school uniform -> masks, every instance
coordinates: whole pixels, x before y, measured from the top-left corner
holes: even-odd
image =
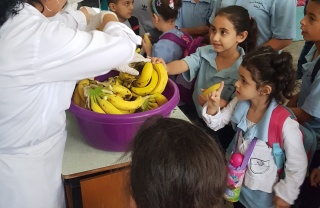
[[[320,134],[320,101],[319,97],[320,93],[320,70],[316,75],[314,80],[311,84],[310,78],[314,67],[317,61],[319,60],[320,56],[319,56],[315,59],[312,62],[312,59],[317,49],[315,45],[314,45],[309,52],[305,57],[307,61],[308,62],[302,65],[303,71],[302,84],[300,90],[298,102],[298,107],[300,107],[306,112],[312,116],[315,117],[311,120],[306,123],[310,124],[313,129],[314,130],[317,137],[318,143],[318,148],[319,150]]]
[[[234,96],[235,88],[234,84],[238,79],[239,76],[238,71],[240,65],[242,61],[242,57],[245,53],[243,49],[240,47],[236,48],[240,54],[240,56],[230,68],[224,69],[218,72],[217,66],[215,61],[217,54],[214,50],[213,45],[209,45],[198,48],[196,52],[187,57],[183,59],[188,64],[189,70],[183,73],[184,79],[189,82],[196,78],[195,82],[194,91],[192,96],[198,114],[201,119],[202,112],[202,106],[199,105],[198,101],[199,97],[202,93],[201,89],[206,89],[214,84],[219,83],[223,80],[225,86],[220,97],[228,101],[230,101]]]
[[[0,207],[21,208],[61,208],[66,206],[63,184],[61,178],[63,154],[67,135],[65,110],[69,108],[73,91],[77,80],[100,75],[108,72],[115,67],[127,63],[132,59],[136,45],[141,39],[134,34],[132,30],[121,23],[115,22],[108,23],[103,32],[99,31],[85,32],[79,30],[86,28],[86,19],[82,13],[82,18],[74,16],[72,11],[68,14],[57,14],[51,21],[28,3],[24,3],[19,13],[4,23],[0,29],[0,52],[1,56],[0,69],[0,136]]]
[[[145,32],[150,33],[150,35],[152,39],[152,43],[157,42],[158,39],[161,33],[161,32],[156,29],[153,24],[152,16],[152,12],[150,6],[150,1],[142,0],[135,0],[134,3],[133,16],[137,17],[141,24]]]
[[[180,60],[182,57],[184,49],[176,43],[170,40],[164,39],[159,39],[158,42],[153,45],[152,50],[152,57],[159,57],[163,59],[166,63],[169,63],[175,60]],[[163,33],[160,37],[167,33],[172,33],[174,34],[180,38],[183,34],[181,31],[175,28]]]
[[[277,167],[274,160],[272,152],[272,148],[269,148],[266,142],[268,141],[268,128],[272,111],[277,105],[276,101],[272,100],[261,120],[257,124],[253,123],[246,118],[250,105],[250,101],[239,101],[236,96],[226,107],[218,111],[216,115],[212,116],[207,114],[207,104],[204,105],[202,112],[203,119],[211,129],[218,130],[231,121],[235,123],[240,131],[238,143],[236,144],[239,152],[244,156],[253,138],[258,138],[248,164],[240,194],[240,201],[246,208],[270,208],[274,207],[272,201],[275,194],[290,204],[293,204],[299,193],[299,188],[305,177],[307,166],[307,158],[303,144],[302,135],[299,129],[299,123],[288,117],[284,123],[282,131],[283,137],[283,148],[286,155],[285,170],[285,178],[279,181],[277,173]]]
[[[235,5],[241,6],[247,9],[250,15],[256,20],[258,29],[258,36],[257,45],[261,45],[266,42],[272,38],[281,39],[294,39],[296,36],[296,30],[295,26],[296,16],[296,0],[258,0],[254,1],[248,0],[221,0],[221,5],[219,2],[219,8],[223,8],[228,6]],[[210,18],[211,24],[215,15],[213,14]]]
[[[215,13],[216,3],[217,0],[200,0],[196,3],[192,0],[182,0],[182,6],[179,10],[178,18],[176,19],[175,23],[178,28],[190,28],[202,26],[206,25],[209,23],[209,19],[212,14]]]

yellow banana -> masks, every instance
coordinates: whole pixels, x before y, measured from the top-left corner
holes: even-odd
[[[145,33],[143,37],[143,39],[146,43],[151,45],[152,46],[151,40],[150,33]]]
[[[154,98],[156,102],[159,106],[161,106],[169,101],[167,99],[163,94],[159,93],[156,93],[152,95],[151,94],[151,98]]]
[[[80,80],[76,88],[77,89],[82,100],[85,100],[84,89],[85,86],[90,84],[89,79],[82,79],[84,80]]]
[[[118,109],[114,106],[108,101],[99,97],[98,95],[97,98],[97,99],[100,106],[103,111],[108,114],[125,114],[123,113]]]
[[[97,113],[106,114],[104,110],[96,103],[96,99],[95,95],[91,94],[93,95],[90,95],[90,106],[91,110]]]
[[[158,74],[159,78],[158,82],[156,86],[151,92],[151,94],[158,93],[162,93],[164,90],[167,84],[168,80],[168,74],[164,66],[160,63],[155,63],[157,64],[153,64],[153,66],[155,70]]]
[[[151,78],[151,80],[147,86],[141,88],[139,87],[131,87],[131,89],[132,93],[137,95],[144,96],[148,95],[149,94],[154,90],[157,85],[159,81],[158,80],[158,73],[154,70],[153,70]]]
[[[131,110],[119,110],[124,114],[131,114],[135,112],[137,110],[135,109]]]
[[[219,83],[213,85],[212,86],[205,90],[202,94],[202,96],[205,96],[206,97],[210,92],[215,91],[219,88],[221,84]]]
[[[126,111],[130,110],[134,110],[138,108],[143,104],[144,100],[141,96],[137,97],[135,100],[131,101],[127,101],[120,97],[116,95],[107,95],[107,100],[117,108],[120,110],[126,110]]]
[[[136,76],[126,73],[122,72],[119,73],[119,78],[123,81],[127,81],[132,82],[136,80],[137,79]]]
[[[81,104],[81,100],[83,100],[81,98],[78,90],[74,90],[74,91],[72,99],[74,103],[78,106],[82,105]]]
[[[130,100],[132,96],[132,95],[131,91],[127,88],[121,85],[115,85],[111,86],[110,84],[110,88],[111,90],[114,94],[119,96],[125,99],[126,100]]]
[[[148,109],[151,110],[159,107],[160,106],[156,103],[150,102],[148,106]]]
[[[151,62],[146,62],[143,68],[141,74],[140,72],[140,76],[135,82],[134,80],[134,85],[137,87],[143,87],[148,86],[146,85],[150,82],[152,75],[153,70],[154,72],[153,66]]]

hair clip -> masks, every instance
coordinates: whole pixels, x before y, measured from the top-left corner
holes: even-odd
[[[157,0],[157,4],[156,4],[159,8],[161,5],[161,0]]]
[[[169,0],[169,7],[172,9],[174,9],[174,0]]]

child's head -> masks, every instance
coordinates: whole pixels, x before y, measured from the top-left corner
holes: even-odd
[[[262,46],[244,56],[242,63],[239,69],[239,79],[235,84],[238,97],[242,97],[248,99],[256,97],[262,95],[266,95],[268,104],[274,98],[278,104],[282,104],[285,102],[285,98],[289,99],[292,97],[295,86],[295,71],[293,67],[293,58],[289,52],[281,52],[280,54],[269,46]]]
[[[160,18],[161,18],[165,21],[170,21],[174,22],[177,19],[178,15],[178,10],[181,8],[182,4],[182,0],[151,0],[150,5],[151,10],[154,21]]]
[[[257,36],[258,32],[256,22],[253,18],[250,17],[248,11],[244,8],[240,6],[233,5],[233,6],[224,7],[217,12],[215,17],[212,23],[211,28],[210,40],[214,47],[217,52],[223,51],[228,49],[239,44],[246,52],[253,50],[256,46]]]
[[[319,42],[320,40],[320,0],[309,0],[308,4],[306,8],[306,13],[303,19],[300,21],[302,33],[304,40],[309,41],[315,42]]]
[[[109,4],[109,6],[110,10],[114,12],[117,16],[120,22],[124,22],[125,21],[131,17],[133,12],[133,6],[134,0],[108,0]]]
[[[157,116],[148,119],[142,126],[136,135],[133,141],[131,154],[132,160],[129,174],[132,196],[136,204],[137,208],[158,208],[181,207],[203,208],[214,207],[222,202],[222,198],[226,187],[226,162],[218,144],[200,128],[186,121],[173,118],[164,118]]]

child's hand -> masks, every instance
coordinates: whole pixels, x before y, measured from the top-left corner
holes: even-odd
[[[154,57],[147,57],[151,59],[151,63],[153,64],[158,63],[164,64],[162,65],[166,68],[167,72],[168,70],[167,66],[165,62],[162,58]]]
[[[163,63],[161,64],[166,65],[165,61],[161,58],[155,57],[149,57],[151,58],[151,62],[152,64],[159,63]]]
[[[142,43],[142,47],[145,52],[147,56],[150,56],[152,52],[152,44],[150,40],[145,38],[143,38]]]
[[[310,178],[311,186],[315,186],[315,187],[319,185],[320,185],[320,170],[318,168],[314,168],[316,169],[313,169],[310,175]]]
[[[279,197],[278,196],[274,196],[274,198],[273,202],[275,206],[275,208],[289,208],[292,206],[289,204],[285,201]]]
[[[219,110],[220,104],[220,99],[221,93],[223,89],[224,85],[224,82],[222,81],[220,86],[217,90],[210,93],[209,94],[207,97],[208,102],[207,113],[210,115],[214,115]]]

